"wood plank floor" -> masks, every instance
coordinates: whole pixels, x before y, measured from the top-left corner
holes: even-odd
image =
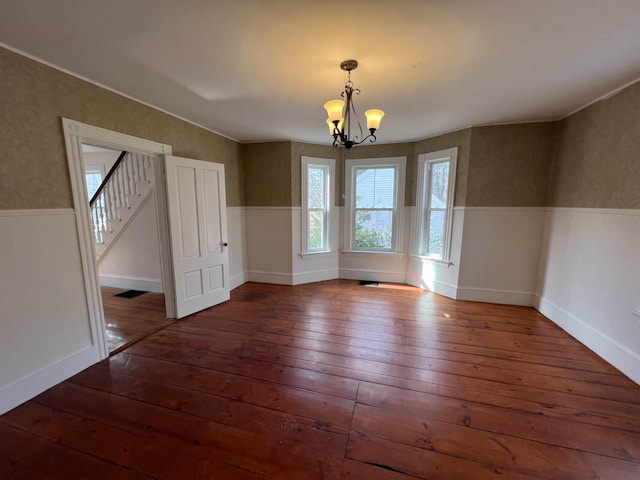
[[[166,319],[165,298],[163,294],[153,293],[148,293],[132,298],[126,298],[114,296],[126,290],[117,288],[101,287],[101,292],[105,317],[106,333],[109,353],[114,353],[126,346],[135,342],[174,322]]]
[[[230,301],[173,324],[0,417],[0,478],[14,479],[383,479],[640,479],[640,388],[531,308],[455,301],[407,286],[363,287],[352,281],[338,280],[294,287],[249,283],[234,290]]]

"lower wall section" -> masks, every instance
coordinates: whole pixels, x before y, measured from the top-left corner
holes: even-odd
[[[640,250],[637,243],[640,238],[640,210],[631,210],[554,208],[546,211],[539,274],[537,308],[566,331],[638,383],[640,380],[640,319],[634,312],[640,312]]]
[[[463,236],[460,257],[460,270],[456,299],[464,300],[532,306],[534,301],[545,210],[541,208],[513,207],[465,207],[464,214]]]
[[[253,281],[286,284],[292,284],[292,246],[291,207],[245,207],[246,251],[246,262],[249,280]]]
[[[0,340],[0,414],[8,410],[99,360],[97,349],[93,344],[82,271],[74,212],[70,209],[57,210],[36,210],[0,211],[0,303],[3,307]]]
[[[245,241],[246,237],[245,218],[245,212],[244,207],[227,207],[227,227],[228,241],[229,245],[228,250],[230,281],[230,288],[233,289],[248,281],[246,254],[246,246]]]

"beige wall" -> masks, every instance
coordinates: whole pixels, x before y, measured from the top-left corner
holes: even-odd
[[[282,142],[240,145],[235,142],[7,50],[0,48],[0,103],[0,145],[0,209],[72,207],[72,201],[60,117],[66,118],[172,145],[175,155],[225,163],[228,206],[300,206],[300,156],[305,155],[337,159],[337,195],[338,205],[344,205],[344,158],[407,156],[405,205],[415,205],[415,173],[418,154],[455,146],[459,147],[455,206],[556,206],[622,208],[640,208],[639,176],[640,126],[640,84],[634,85],[559,122],[552,122],[471,128],[411,143],[362,145],[349,150],[298,142]]]
[[[559,127],[555,161],[552,170],[552,177],[549,192],[549,206],[558,207],[640,209],[640,83],[636,83],[607,99],[598,102],[561,121]]]
[[[291,142],[287,141],[277,142],[243,144],[241,148],[244,171],[245,206],[291,206],[292,185],[291,174]]]
[[[471,128],[470,157],[465,206],[489,206],[504,207],[508,206],[527,207],[545,206],[551,165],[553,157],[553,145],[557,122],[545,122],[498,126],[476,127]]]
[[[171,145],[175,155],[216,162],[225,164],[227,206],[242,205],[244,200],[242,169],[237,143],[186,122],[7,50],[0,48],[0,146],[0,209],[64,208],[72,207],[72,198],[61,121],[61,117]]]

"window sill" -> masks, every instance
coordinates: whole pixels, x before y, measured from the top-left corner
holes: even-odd
[[[370,254],[377,255],[382,255],[391,256],[404,257],[406,254],[399,252],[386,251],[382,251],[354,250],[342,250],[341,253],[345,255],[372,255]]]
[[[411,258],[417,259],[423,262],[427,262],[432,263],[441,264],[446,266],[449,267],[454,265],[454,263],[449,260],[419,255],[413,255],[412,253]]]
[[[297,254],[303,259],[312,258],[321,258],[336,255],[338,251],[320,251],[318,252],[307,252],[305,253],[301,252]]]

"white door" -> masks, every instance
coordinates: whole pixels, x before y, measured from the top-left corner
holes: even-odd
[[[226,204],[224,165],[166,155],[165,159],[168,207],[173,269],[175,284],[177,318],[181,318],[230,299],[227,239]]]

